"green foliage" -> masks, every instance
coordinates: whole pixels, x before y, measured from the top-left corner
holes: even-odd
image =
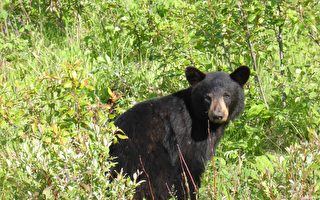
[[[1,134],[0,163],[1,197],[6,198],[75,198],[79,197],[86,198],[131,198],[137,182],[121,175],[111,182],[109,171],[114,164],[109,157],[109,145],[118,138],[125,139],[122,135],[115,135],[117,129],[113,124],[113,120],[119,108],[114,104],[118,99],[114,92],[105,88],[106,97],[110,100],[108,104],[103,104],[96,95],[94,86],[96,81],[89,72],[90,64],[85,62],[76,52],[55,51],[49,48],[48,52],[41,52],[47,56],[52,56],[60,61],[44,65],[45,58],[39,61],[31,61],[26,67],[16,64],[15,69],[8,66],[3,69],[1,75],[1,89],[0,130]],[[67,55],[66,61],[63,55]]]
[[[114,135],[117,129],[113,124],[114,119],[134,103],[153,97],[171,93],[187,86],[183,73],[185,66],[193,65],[207,71],[221,70],[230,71],[239,65],[250,65],[253,75],[246,87],[246,110],[241,117],[230,125],[217,150],[216,169],[208,168],[200,194],[203,199],[211,197],[234,199],[295,199],[319,197],[319,160],[318,156],[320,115],[319,105],[320,49],[320,4],[315,1],[232,1],[215,1],[151,0],[123,1],[54,0],[48,1],[6,0],[0,2],[0,184],[0,197],[7,198],[131,198],[137,182],[121,174],[111,183],[109,171],[114,164],[109,156],[109,145],[120,139],[126,139],[125,135]],[[215,169],[217,174],[215,187],[212,180]]]
[[[215,166],[210,165],[209,169],[203,177],[204,184],[207,187],[202,187],[200,193],[200,199],[206,199],[213,197],[216,199],[300,199],[308,199],[320,196],[320,160],[319,153],[320,137],[314,132],[310,132],[310,141],[292,145],[286,149],[285,155],[267,153],[261,156],[257,156],[253,159],[248,158],[245,154],[236,154],[238,161],[231,163],[228,162],[230,154],[226,152],[223,157],[215,157]],[[217,185],[213,185],[213,179],[216,179]],[[212,174],[216,170],[216,175]]]

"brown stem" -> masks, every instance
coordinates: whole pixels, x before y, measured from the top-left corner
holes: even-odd
[[[167,183],[165,183],[166,187],[168,191],[172,198],[173,196],[174,198],[174,195],[170,189]]]
[[[224,36],[223,35],[222,42],[222,46],[224,50],[224,53],[227,60],[229,66],[229,70],[232,71],[232,67],[230,58],[229,53],[225,44],[224,40]]]
[[[178,153],[179,151],[179,156],[183,163],[184,167],[185,167],[190,178],[194,188],[197,193],[198,191],[198,189],[196,185],[192,175],[186,162],[184,158],[180,149],[179,145],[177,143]]]
[[[24,15],[25,15],[27,24],[29,24],[31,21],[30,17],[27,12],[25,8],[24,7],[23,2],[20,0],[19,2]]]
[[[312,32],[312,31],[309,30],[308,33],[310,38],[320,47],[320,40],[316,38]]]
[[[285,74],[283,61],[284,57],[283,45],[282,32],[283,23],[278,26],[278,31],[275,30],[275,31],[277,35],[277,40],[279,48],[279,52],[280,66],[280,73],[283,78],[284,74]],[[282,97],[282,102],[284,108],[286,105],[286,95],[284,91],[285,87],[285,85],[283,82],[280,87],[281,87]],[[280,3],[278,3],[277,7],[278,9],[279,15],[281,18],[282,14],[280,13],[282,13],[280,5]]]
[[[140,155],[139,157],[140,163],[142,167],[143,172],[145,173],[148,181],[148,184],[152,199],[153,200],[155,200],[152,187],[151,184],[150,178],[144,167],[141,157]]]
[[[258,74],[257,68],[256,58],[256,54],[254,51],[253,46],[251,40],[251,34],[249,28],[248,29],[247,19],[242,9],[242,1],[239,1],[238,4],[239,10],[244,24],[244,28],[246,35],[246,41],[249,48],[251,57],[252,59],[252,63],[253,67],[256,72],[255,79],[255,81],[257,84],[266,107],[269,111],[269,106],[263,90],[260,78]]]
[[[216,171],[214,157],[214,141],[212,141],[212,138],[210,128],[210,123],[208,119],[208,132],[210,145],[212,153],[212,160],[211,158],[213,173],[214,173],[213,178],[213,199],[217,199],[217,194],[216,179]]]
[[[180,164],[182,168],[182,171],[181,176],[183,180],[182,181],[183,183],[182,182],[181,184],[183,191],[183,192],[185,199],[191,198],[190,197],[190,192],[189,185],[188,183],[186,174],[183,166],[182,160],[180,157]],[[185,186],[185,188],[183,184],[184,182]]]

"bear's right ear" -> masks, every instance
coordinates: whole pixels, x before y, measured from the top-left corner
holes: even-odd
[[[185,74],[188,81],[191,86],[192,86],[201,81],[205,78],[206,74],[205,74],[196,68],[194,67],[187,67],[185,70]]]
[[[235,81],[236,81],[242,88],[247,81],[248,81],[250,74],[250,69],[246,66],[241,66],[239,67],[235,70],[235,71],[230,74],[230,77]]]

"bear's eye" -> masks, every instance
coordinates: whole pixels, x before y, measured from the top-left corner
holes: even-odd
[[[229,99],[230,98],[230,94],[226,93],[225,92],[223,96],[225,96],[223,97]]]
[[[210,103],[211,103],[211,97],[208,95],[207,94],[204,98],[205,102]]]

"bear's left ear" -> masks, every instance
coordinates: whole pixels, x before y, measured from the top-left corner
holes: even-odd
[[[240,84],[241,87],[245,86],[243,85],[248,81],[250,74],[250,69],[246,66],[242,66],[238,67],[235,71],[230,74],[230,77],[235,81]]]
[[[185,70],[185,74],[188,81],[191,86],[192,86],[201,81],[205,78],[206,75],[202,72],[196,68],[194,67],[187,67]]]

